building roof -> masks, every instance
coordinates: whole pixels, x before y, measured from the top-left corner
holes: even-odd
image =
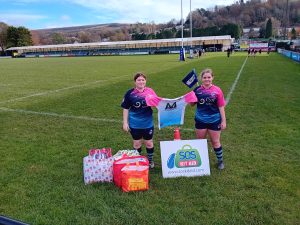
[[[222,36],[208,36],[202,37],[184,38],[162,39],[148,40],[128,41],[106,42],[81,43],[68,44],[48,45],[31,46],[15,47],[8,48],[7,50],[13,51],[14,50],[26,50],[30,49],[34,50],[38,49],[55,48],[78,48],[104,46],[109,46],[128,45],[139,44],[168,43],[166,42],[180,43],[183,41],[185,44],[190,42],[191,40],[194,41],[198,41],[219,40],[229,40],[231,41],[232,39],[230,35],[224,35]]]

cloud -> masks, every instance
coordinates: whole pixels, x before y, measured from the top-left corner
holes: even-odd
[[[44,15],[35,14],[19,13],[0,13],[0,21],[4,22],[10,25],[17,26],[22,26],[22,24],[23,24],[30,21],[34,21],[38,20],[45,19],[48,17]]]
[[[68,27],[76,26],[80,26],[82,24],[74,23],[69,15],[62,15],[60,16],[58,21],[51,21],[47,22],[43,25],[43,29],[53,28]]]
[[[72,20],[71,16],[64,14],[59,17],[59,20],[54,21],[50,21],[46,22],[43,26],[44,29],[51,28],[70,27],[76,26],[80,26],[83,24],[77,23],[73,21]]]
[[[147,23],[151,22],[158,23],[166,23],[173,19],[179,21],[181,16],[181,0],[94,0],[11,0],[6,4],[6,8],[0,9],[0,20],[8,24],[15,26],[24,25],[33,28],[57,27],[83,25],[90,24],[113,23],[134,23],[138,22]],[[216,5],[229,5],[237,0],[216,0],[212,1],[206,0],[191,0],[192,4],[192,10],[199,8],[212,8]],[[190,10],[190,0],[182,0],[183,6],[183,18],[186,19]],[[69,14],[58,15],[59,12],[66,12]],[[0,0],[3,4],[8,0]],[[67,10],[73,10],[69,13]],[[66,6],[70,6],[66,10]]]
[[[63,23],[60,22],[56,23],[47,23],[42,26],[44,27],[39,29],[44,29],[57,28],[72,27],[77,26],[81,26],[82,24],[73,23],[69,22],[70,23]]]
[[[68,15],[62,15],[60,18],[61,20],[66,21],[70,21],[71,19],[72,18]]]
[[[118,21],[127,22],[147,22],[154,21],[155,23],[160,22],[167,22],[173,19],[180,20],[181,14],[181,0],[143,0],[139,1],[133,0],[112,0],[108,1],[90,0],[67,0],[71,3],[80,5],[86,8],[92,9],[95,13],[99,13],[103,15],[109,14],[110,12],[114,12],[114,14],[118,14]],[[216,5],[225,5],[232,4],[235,0],[216,0],[212,1],[204,0],[192,0],[192,10],[199,8],[206,8],[213,7]],[[182,0],[183,4],[183,15],[184,19],[188,14],[190,9],[190,1],[186,0]],[[105,16],[99,16],[102,18]]]

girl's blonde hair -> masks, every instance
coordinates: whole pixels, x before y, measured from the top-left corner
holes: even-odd
[[[212,69],[208,68],[205,69],[201,71],[203,72],[200,73],[201,77],[202,78],[205,73],[210,73],[212,76],[213,78],[214,76]]]

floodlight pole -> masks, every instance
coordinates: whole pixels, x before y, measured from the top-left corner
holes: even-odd
[[[192,44],[192,17],[191,4],[191,0],[190,1],[190,50],[189,51],[190,55],[190,59],[194,58],[193,57],[193,50],[192,47],[193,49]]]
[[[287,39],[288,39],[289,29],[289,0],[287,0],[287,26],[286,24],[287,28],[287,32],[286,30],[287,35]]]
[[[180,57],[180,61],[185,61],[185,51],[183,45],[183,11],[182,4],[182,0],[181,1],[181,42]]]
[[[182,41],[181,42],[182,46],[181,46],[183,49],[183,13],[182,0],[181,1],[181,35]]]
[[[191,49],[192,47],[192,17],[191,4],[191,0],[190,1],[190,30],[191,44]]]

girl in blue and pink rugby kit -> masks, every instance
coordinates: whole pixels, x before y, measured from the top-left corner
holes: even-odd
[[[193,90],[194,94],[193,100],[189,100],[192,101],[197,102],[197,107],[195,115],[195,122],[196,134],[197,138],[201,139],[205,139],[208,132],[211,142],[218,160],[218,167],[220,170],[224,169],[223,154],[222,147],[220,141],[221,130],[224,130],[226,127],[225,104],[225,100],[221,89],[212,83],[214,77],[212,69],[206,69],[201,72],[201,78],[202,84]]]
[[[153,154],[154,150],[153,139],[154,127],[153,120],[152,111],[151,107],[147,106],[145,98],[149,95],[153,95],[156,96],[156,93],[150,88],[146,86],[146,76],[141,73],[137,73],[134,77],[135,84],[135,88],[128,90],[125,95],[123,101],[121,105],[123,109],[123,130],[127,132],[130,131],[131,135],[133,139],[133,146],[140,154],[142,150],[141,148],[143,140],[146,147],[147,154],[149,162],[149,167],[154,168]]]

